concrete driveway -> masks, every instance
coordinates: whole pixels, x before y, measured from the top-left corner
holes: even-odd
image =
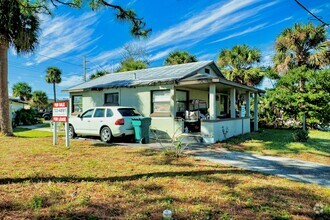
[[[270,156],[262,156],[258,155],[239,152],[228,151],[228,150],[221,148],[216,149],[205,146],[195,145],[191,145],[187,153],[196,158],[201,159],[207,160],[214,163],[218,163],[228,165],[262,173],[275,175],[297,181],[318,184],[323,186],[330,187],[330,166],[313,162],[309,162],[287,158]]]

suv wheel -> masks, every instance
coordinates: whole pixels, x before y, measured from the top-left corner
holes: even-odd
[[[71,125],[69,125],[69,137],[70,139],[74,139],[76,136],[76,132],[75,134],[74,127]]]
[[[44,120],[50,120],[51,119],[50,115],[45,115],[44,118]]]
[[[109,143],[111,141],[112,135],[111,131],[109,127],[104,127],[101,129],[100,136],[102,142],[105,142]]]

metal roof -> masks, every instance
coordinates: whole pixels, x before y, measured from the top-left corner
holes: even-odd
[[[62,91],[70,92],[87,90],[91,89],[112,88],[121,87],[131,87],[147,85],[151,85],[159,83],[170,83],[194,76],[201,69],[209,65],[217,75],[222,78],[224,77],[213,61],[199,61],[201,62],[196,62],[184,64],[164,66],[139,70],[107,74],[103,76],[75,86]]]

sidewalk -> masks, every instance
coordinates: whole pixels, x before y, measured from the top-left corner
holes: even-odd
[[[16,126],[19,128],[31,129],[32,130],[45,131],[52,132],[53,130],[53,128],[50,124],[50,127],[42,127],[46,125],[43,123],[39,124],[31,125],[26,125]]]

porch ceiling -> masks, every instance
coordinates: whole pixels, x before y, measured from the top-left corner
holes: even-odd
[[[187,88],[196,90],[209,91],[209,84],[193,84],[189,85],[180,85],[175,87],[179,89],[182,88],[182,89]],[[216,89],[217,93],[227,93],[229,94],[231,88],[233,88],[233,86],[226,85],[221,83],[216,83]],[[237,88],[237,93],[244,93],[248,91],[243,89]]]

